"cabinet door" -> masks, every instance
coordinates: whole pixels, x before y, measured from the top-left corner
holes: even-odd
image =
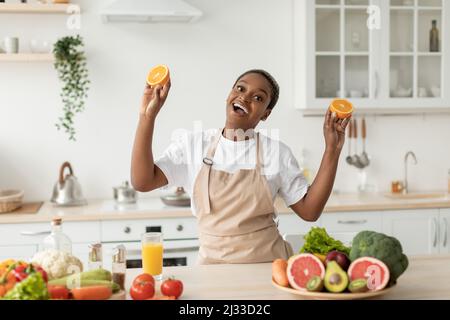
[[[440,253],[443,254],[449,254],[450,252],[450,243],[449,245],[450,237],[450,209],[441,209],[440,212]]]
[[[38,247],[33,245],[29,245],[25,246],[0,246],[0,261],[6,260],[7,259],[11,259],[29,261],[36,252]]]
[[[411,255],[435,254],[439,253],[439,211],[437,208],[432,210],[414,210],[388,211],[383,214],[383,231],[388,235],[396,237],[401,243],[405,254]]]

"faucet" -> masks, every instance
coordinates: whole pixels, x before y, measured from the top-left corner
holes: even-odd
[[[417,159],[415,154],[411,151],[410,151],[406,153],[404,160],[404,183],[403,194],[407,194],[409,192],[408,183],[408,159],[410,155],[412,157],[414,161],[414,165],[417,165]]]

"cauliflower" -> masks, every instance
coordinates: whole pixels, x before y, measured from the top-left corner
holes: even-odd
[[[83,271],[83,266],[81,261],[76,257],[70,254],[65,252],[52,249],[49,249],[36,253],[30,261],[39,265],[47,272],[49,280],[57,279],[68,275],[74,273],[78,273]]]

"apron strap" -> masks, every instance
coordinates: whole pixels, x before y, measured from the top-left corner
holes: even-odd
[[[260,144],[259,131],[256,135],[256,165],[255,169],[261,174],[262,172],[261,168],[262,158]]]
[[[205,170],[205,176],[199,181],[202,185],[202,190],[206,190],[206,194],[202,198],[203,203],[203,207],[206,215],[211,213],[210,205],[209,192],[209,178],[214,156],[217,146],[222,134],[223,128],[221,128],[216,135],[211,138],[211,142],[208,149],[207,154],[205,158],[203,158],[203,165],[202,170]]]

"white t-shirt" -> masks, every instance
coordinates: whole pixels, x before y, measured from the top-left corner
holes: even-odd
[[[154,162],[165,175],[168,181],[167,187],[183,187],[191,197],[195,180],[200,170],[212,139],[217,132],[217,128],[201,132],[192,132],[185,130],[180,130],[172,137],[172,141],[161,157]],[[294,204],[303,198],[309,187],[307,181],[301,172],[298,164],[289,147],[280,141],[271,138],[259,133],[262,162],[262,173],[266,179],[274,201],[278,194],[285,202],[287,206]],[[256,164],[256,140],[252,139],[240,141],[232,141],[221,136],[213,160],[212,169],[234,173],[240,169],[254,169]],[[194,215],[196,215],[195,203],[191,200],[191,208]]]

